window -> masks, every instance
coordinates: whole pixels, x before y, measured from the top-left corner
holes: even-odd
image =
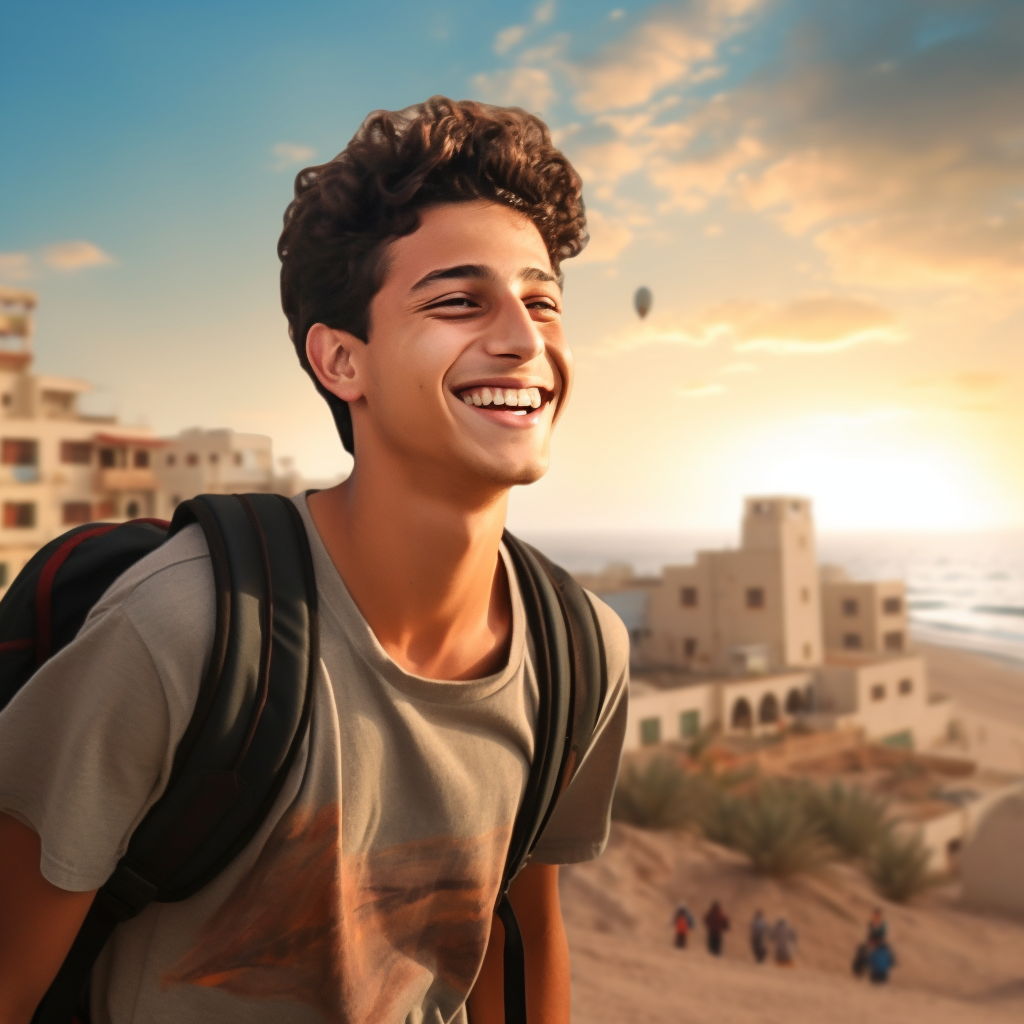
[[[859,602],[854,598],[847,598],[842,601],[842,612],[844,616],[853,617],[857,616],[859,611]]]
[[[92,459],[93,446],[90,442],[62,441],[60,448],[60,462],[67,464],[87,465],[91,463]]]
[[[813,650],[813,645],[809,643],[805,643],[803,646],[803,656],[805,660],[809,660],[813,658],[814,648]]]
[[[138,517],[140,509],[138,502],[133,500],[129,502],[126,507],[126,514],[127,518],[132,519]]]
[[[744,698],[740,698],[733,705],[731,716],[731,724],[733,729],[740,730],[748,730],[752,728],[753,724],[753,715],[751,707],[748,701]]]
[[[67,502],[62,505],[62,520],[65,525],[74,525],[90,522],[92,515],[92,508],[89,502]]]
[[[680,594],[680,601],[682,606],[687,607],[698,607],[698,592],[696,587],[681,587]]]
[[[5,562],[0,563],[0,587],[6,586],[8,582],[8,564]]]
[[[872,684],[870,691],[871,701],[881,701],[885,699],[886,695],[886,687],[884,683]]]
[[[884,648],[888,651],[902,651],[904,646],[904,639],[902,631],[895,631],[884,634],[883,640]]]
[[[777,722],[779,718],[779,705],[778,700],[774,694],[769,692],[764,695],[759,706],[759,722],[763,724],[769,724]]]
[[[193,453],[189,453],[186,457],[186,464],[189,466],[196,466],[199,460],[197,454]]]
[[[801,604],[802,603],[806,604],[810,602],[810,588],[805,586],[801,588],[800,595]]]
[[[219,460],[219,457],[217,453],[209,453],[209,462],[212,464],[217,464]]]
[[[101,448],[99,454],[99,462],[101,467],[106,468],[114,468],[117,463],[116,451],[112,448]]]
[[[746,589],[746,607],[749,609],[762,609],[765,605],[765,597],[763,588],[754,587]]]
[[[912,693],[913,689],[913,680],[909,678],[900,680],[898,690],[901,695],[908,695]]]
[[[887,615],[898,615],[902,613],[903,604],[901,597],[888,597],[883,600],[883,613]]]
[[[684,656],[688,658],[692,658],[697,654],[698,643],[695,638],[685,638],[683,644]]]
[[[3,508],[3,525],[7,528],[31,528],[35,526],[36,520],[36,507],[34,503],[18,502],[5,502]]]
[[[791,511],[799,513],[801,510],[801,503],[797,501],[793,501],[791,504]]]
[[[0,456],[3,464],[18,466],[38,466],[38,443],[34,440],[10,439],[4,438],[0,447]]]
[[[680,718],[680,734],[682,738],[689,738],[697,736],[700,731],[700,714],[698,710],[681,711]]]
[[[108,501],[97,503],[96,510],[96,519],[111,519],[116,517],[116,506],[114,502]]]
[[[150,465],[150,453],[144,449],[136,449],[133,454],[133,466],[136,468],[148,468]]]
[[[843,649],[854,650],[860,649],[862,645],[860,634],[852,633],[843,635]]]
[[[661,722],[660,718],[654,718],[642,719],[640,723],[641,739],[641,745],[653,745],[660,742]]]
[[[12,404],[13,398],[10,393],[4,393],[2,397],[2,404],[4,407],[8,407]]]
[[[243,453],[239,452],[235,452],[233,457],[234,465],[237,466],[242,466],[244,461],[243,457]]]

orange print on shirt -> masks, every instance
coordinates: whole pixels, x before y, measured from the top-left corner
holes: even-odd
[[[392,1020],[404,1021],[408,1010],[419,1003],[426,992],[458,1005],[470,990],[485,951],[493,908],[512,828],[504,827],[465,840],[442,837],[410,842],[352,857],[342,857],[337,803],[312,811],[294,810],[277,824],[252,868],[204,926],[197,945],[161,978],[163,987],[186,984],[218,988],[241,997],[298,1001],[316,1008],[331,1024],[377,1024]]]

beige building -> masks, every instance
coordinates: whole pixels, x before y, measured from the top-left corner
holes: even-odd
[[[696,723],[727,733],[757,734],[777,730],[797,719],[820,728],[861,729],[866,736],[898,747],[928,746],[945,738],[953,712],[951,701],[929,695],[924,659],[909,651],[905,588],[901,582],[853,582],[834,570],[818,573],[811,502],[804,497],[752,497],[745,502],[739,549],[699,552],[693,565],[666,567],[660,579],[634,577],[624,565],[580,579],[620,613],[631,633],[633,676],[642,684],[632,697],[626,748],[688,737]]]
[[[179,502],[200,493],[269,492],[292,494],[303,488],[302,479],[289,467],[275,473],[271,441],[269,437],[226,430],[188,430],[172,438],[157,438],[149,429],[121,427],[113,417],[91,416],[81,412],[78,399],[92,387],[80,380],[33,373],[33,324],[36,296],[29,291],[0,288],[0,565],[0,595],[37,549],[73,526],[93,521],[119,521],[149,517],[169,519]]]
[[[648,604],[649,635],[637,650],[637,662],[725,674],[777,671],[785,668],[817,666],[822,660],[818,574],[810,502],[804,498],[772,497],[746,500],[740,549],[698,552],[695,565],[665,568],[661,586],[651,592]]]
[[[908,626],[905,587],[903,581],[850,581],[841,570],[830,567],[822,575],[821,586],[824,641],[827,650],[837,650],[898,653],[908,648]]]

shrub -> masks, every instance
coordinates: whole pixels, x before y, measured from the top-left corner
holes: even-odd
[[[704,816],[713,784],[705,776],[687,773],[669,758],[659,757],[649,761],[642,770],[632,764],[621,774],[613,798],[612,819],[645,828],[662,829],[686,826],[698,823]]]
[[[808,816],[822,834],[843,856],[853,859],[865,859],[874,847],[890,832],[891,824],[887,819],[887,806],[884,801],[856,787],[845,787],[836,781],[827,789],[809,789],[805,804]]]
[[[739,801],[739,811],[733,826],[733,846],[748,856],[755,871],[762,874],[784,878],[795,874],[818,871],[831,859],[832,854],[818,827],[806,813],[804,795],[800,787],[769,783],[761,787],[748,797]]]
[[[867,864],[867,874],[881,895],[895,902],[903,903],[935,884],[935,878],[929,869],[930,856],[919,835],[900,836],[888,830],[881,838],[872,851]]]

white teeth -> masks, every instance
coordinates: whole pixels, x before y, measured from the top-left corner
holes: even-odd
[[[469,405],[474,405],[473,397],[468,394],[463,396],[464,402]]]
[[[504,406],[510,408],[518,408],[523,410],[540,408],[544,401],[539,388],[535,387],[519,389],[509,388],[491,388],[486,386],[465,391],[462,395],[463,401],[468,405],[479,407],[496,406]]]
[[[542,401],[539,389],[537,388],[529,388],[530,402],[533,408],[539,408]]]
[[[515,407],[519,405],[519,392],[514,389],[507,389],[504,394],[505,402],[506,406]]]
[[[520,389],[518,392],[518,405],[521,407],[530,407],[532,403],[529,389]]]
[[[488,387],[484,387],[480,393],[483,407],[491,405],[493,398],[491,391]]]
[[[493,394],[493,404],[497,406],[501,406],[505,404],[505,393],[500,389],[496,389]]]
[[[478,407],[482,405],[483,401],[480,392],[473,392],[471,400],[474,405]]]

